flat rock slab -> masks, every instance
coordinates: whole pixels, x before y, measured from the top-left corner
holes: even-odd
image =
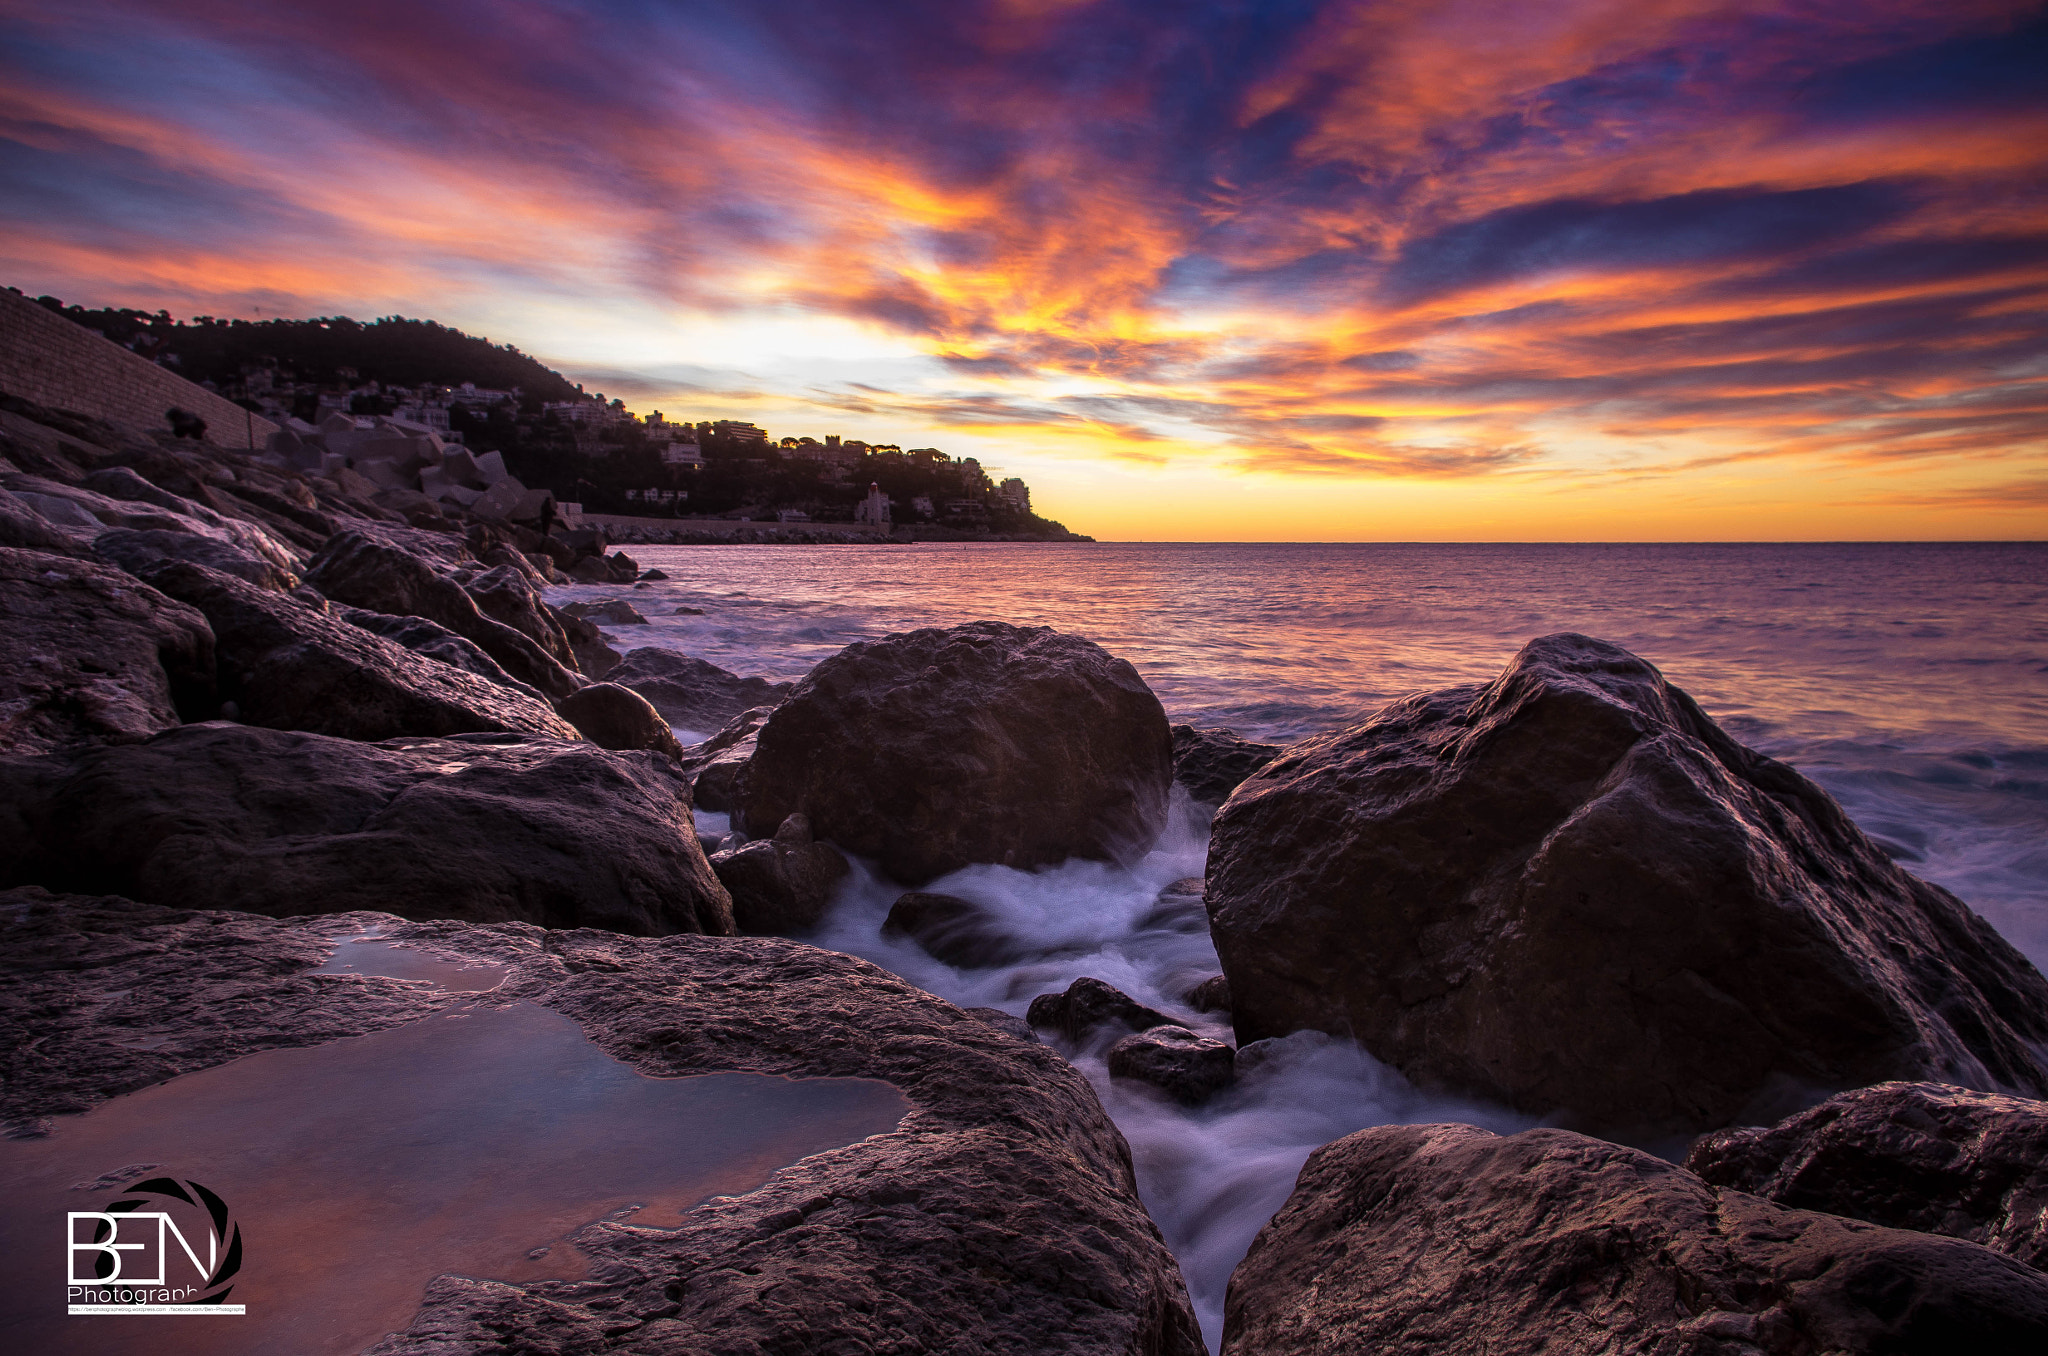
[[[670,1230],[602,1220],[575,1237],[593,1261],[588,1279],[507,1282],[450,1275],[434,1280],[411,1327],[374,1348],[382,1356],[433,1356],[509,1348],[560,1353],[805,1352],[1011,1352],[1196,1356],[1203,1347],[1176,1267],[1138,1201],[1127,1148],[1081,1075],[1055,1054],[920,991],[864,961],[775,938],[632,938],[586,930],[551,932],[522,924],[407,923],[385,915],[275,919],[19,891],[0,895],[1,1112],[18,1132],[132,1089],[267,1048],[312,1045],[405,1023],[480,997],[383,979],[314,974],[340,931],[380,930],[392,939],[507,969],[485,1003],[530,1002],[572,1018],[605,1053],[657,1077],[727,1071],[883,1080],[900,1089],[911,1109],[896,1130],[804,1159],[746,1195],[708,1200]]]
[[[1358,1132],[1312,1153],[1291,1197],[1257,1238],[1229,1284],[1221,1356],[1418,1356],[1467,1351],[1500,1356],[1807,1356],[1817,1354],[2030,1356],[2048,1336],[2048,1276],[1976,1244],[1787,1208],[1722,1188],[1648,1154],[1561,1130],[1539,1129],[1502,1137],[1465,1125],[1388,1126]]]
[[[1936,1084],[1894,1082],[1844,1093],[1773,1126],[1725,1129],[1702,1137],[1686,1158],[1686,1166],[1706,1180],[1790,1206],[1971,1240],[2048,1271],[2048,1103]]]
[[[369,743],[216,722],[180,727],[144,743],[62,757],[0,760],[0,798],[13,820],[0,819],[0,880],[173,903],[283,914],[344,912],[369,908],[415,917],[600,926],[635,934],[732,933],[731,901],[706,862],[696,835],[686,781],[669,758],[652,753],[605,751],[585,742],[507,735]]]

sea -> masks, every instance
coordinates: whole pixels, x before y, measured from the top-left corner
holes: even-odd
[[[1618,643],[1655,664],[1738,740],[1791,764],[1825,788],[1908,870],[1954,891],[2040,967],[2048,970],[2048,544],[1098,544],[626,547],[664,582],[555,590],[560,602],[625,596],[649,621],[605,628],[616,649],[665,646],[746,675],[793,680],[852,641],[981,619],[1056,627],[1131,661],[1172,718],[1281,744],[1360,721],[1400,694],[1492,678],[1530,638],[1570,630]],[[1107,1076],[1101,1046],[1073,1052],[1131,1145],[1144,1200],[1181,1264],[1211,1349],[1218,1346],[1227,1278],[1314,1148],[1367,1125],[1451,1120],[1511,1133],[1536,1121],[1500,1107],[1421,1093],[1356,1045],[1302,1034],[1223,1097],[1190,1111]],[[859,862],[813,942],[866,958],[951,1001],[1023,1014],[1031,999],[1089,974],[1221,1038],[1228,1025],[1187,1008],[1185,991],[1220,967],[1200,919],[1160,916],[1153,903],[1165,884],[1203,872],[1208,814],[1180,799],[1161,842],[1132,868],[1077,861],[1032,873],[977,866],[927,886],[977,900],[1042,957],[997,969],[957,970],[879,932],[897,890]],[[699,815],[706,832],[725,831],[723,816]]]

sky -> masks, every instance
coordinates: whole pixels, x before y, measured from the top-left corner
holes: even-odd
[[[635,410],[942,449],[1030,481],[1037,511],[1107,540],[1584,540],[2041,539],[2048,518],[2048,8],[1989,0],[1352,0],[406,0],[0,0],[0,283],[78,303],[219,316],[416,315],[513,344]]]

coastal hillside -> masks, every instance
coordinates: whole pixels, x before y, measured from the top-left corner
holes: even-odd
[[[863,524],[918,541],[1089,540],[1033,512],[1026,482],[987,471],[973,458],[836,435],[783,437],[746,421],[630,412],[623,402],[585,389],[521,351],[429,320],[390,316],[363,323],[345,316],[257,321],[200,317],[187,321],[129,308],[89,309],[43,295],[36,304],[280,426],[310,436],[333,416],[401,419],[476,454],[497,453],[520,482],[588,512],[643,519],[705,519],[768,524]],[[689,528],[664,530],[641,523],[634,537],[689,541]]]

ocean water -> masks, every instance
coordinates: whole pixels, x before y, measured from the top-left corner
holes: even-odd
[[[1091,639],[1135,664],[1173,717],[1280,743],[1357,721],[1402,692],[1491,678],[1530,637],[1570,629],[1617,642],[1656,664],[1737,738],[1796,766],[1831,792],[1911,870],[1958,893],[2040,966],[2048,969],[2048,544],[1816,545],[1064,545],[630,548],[671,579],[646,587],[565,588],[561,600],[625,596],[649,618],[648,626],[606,627],[617,648],[672,647],[742,673],[791,680],[853,640],[984,618],[1056,627]],[[1365,1125],[1451,1119],[1512,1131],[1531,1122],[1499,1108],[1422,1095],[1354,1045],[1302,1037],[1221,1100],[1190,1112],[1108,1079],[1099,1048],[1072,1052],[1132,1144],[1146,1203],[1178,1256],[1213,1347],[1228,1275],[1313,1148]],[[1158,916],[1153,901],[1167,882],[1203,873],[1206,819],[1184,804],[1159,846],[1133,870],[1077,862],[1035,874],[976,867],[930,886],[978,900],[1044,955],[1003,969],[958,971],[878,932],[896,888],[858,869],[814,941],[870,959],[953,1001],[1022,1013],[1032,997],[1090,974],[1217,1035],[1224,1025],[1189,1012],[1181,995],[1218,966],[1199,918]]]

